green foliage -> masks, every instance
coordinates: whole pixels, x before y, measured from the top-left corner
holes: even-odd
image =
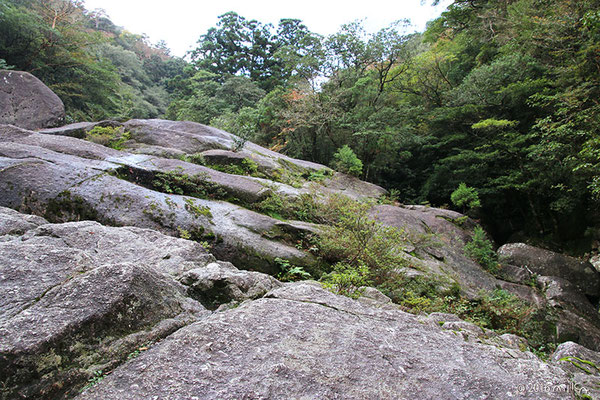
[[[414,313],[423,313],[440,312],[456,314],[462,319],[475,324],[483,328],[493,330],[500,334],[511,333],[524,337],[528,340],[531,350],[542,356],[546,356],[553,351],[555,336],[554,317],[548,310],[544,309],[537,310],[514,295],[506,291],[498,289],[489,292],[481,291],[477,299],[472,300],[462,296],[459,287],[455,284],[450,286],[434,278],[426,276],[418,276],[408,277],[400,275],[396,279],[386,282],[377,288],[407,311]]]
[[[292,264],[289,260],[279,258],[275,258],[275,263],[279,266],[280,271],[277,277],[280,281],[287,282],[293,282],[295,281],[311,279],[311,275],[300,266],[296,266]]]
[[[258,203],[254,204],[254,208],[258,211],[265,214],[277,219],[284,219],[284,215],[286,215],[286,211],[285,202],[282,196],[275,191],[271,191],[265,199]]]
[[[354,152],[348,145],[345,145],[339,149],[334,155],[334,168],[339,171],[345,173],[356,176],[359,176],[362,172],[363,165],[362,161],[358,158]]]
[[[185,209],[195,217],[193,218],[198,218],[203,216],[212,219],[212,214],[209,207],[205,206],[201,206],[197,205],[194,199],[188,198],[184,198],[185,205]]]
[[[487,239],[485,231],[478,225],[474,230],[472,240],[464,246],[465,255],[471,258],[477,262],[488,271],[493,274],[498,273],[498,260],[497,255],[493,249],[492,243]]]
[[[318,182],[322,182],[330,176],[331,176],[333,171],[325,169],[320,169],[322,170],[311,171],[306,175],[304,177],[306,180],[311,181]]]
[[[96,126],[86,133],[85,139],[98,144],[118,150],[122,150],[126,141],[130,140],[130,133],[121,129],[122,128],[108,126],[104,127],[100,126]]]
[[[0,3],[0,51],[5,65],[33,73],[54,91],[64,103],[69,121],[79,120],[140,117],[155,117],[163,113],[169,96],[165,90],[166,80],[178,73],[181,64],[169,63],[168,51],[148,44],[142,36],[129,34],[116,27],[111,21],[97,13],[86,10],[81,1],[69,0],[53,0],[49,1],[33,0],[5,0]],[[147,56],[153,56],[154,80],[149,77],[150,65],[143,62]],[[170,68],[160,68],[169,64]]]
[[[400,199],[401,195],[400,191],[392,188],[387,193],[377,199],[379,204],[396,205]]]
[[[369,213],[372,204],[360,203],[342,196],[332,196],[325,202],[321,204],[321,211],[318,219],[327,225],[320,235],[319,247],[321,257],[331,263],[340,263],[345,266],[361,270],[365,267],[369,270],[368,276],[376,285],[388,280],[394,270],[400,269],[408,265],[403,255],[403,249],[408,238],[404,231],[384,225],[374,220]]]
[[[476,130],[501,130],[509,128],[514,128],[518,124],[517,121],[500,120],[492,119],[488,119],[481,121],[472,125],[472,128]]]
[[[321,281],[324,287],[337,294],[344,295],[356,299],[363,293],[362,287],[370,285],[369,277],[371,273],[368,267],[360,262],[356,265],[351,265],[339,262],[335,264],[331,272],[322,276]]]
[[[135,183],[163,193],[182,195],[205,199],[212,199],[221,200],[230,198],[227,191],[222,187],[210,180],[206,174],[189,175],[182,172],[182,168],[167,172],[159,172],[150,174],[131,168],[123,167],[114,172],[119,178],[131,181]],[[185,205],[191,207],[189,211],[197,215],[208,215],[207,211],[203,211],[204,206],[197,209],[190,204]]]
[[[264,177],[264,175],[258,172],[258,164],[252,160],[248,158],[244,158],[239,164],[218,164],[206,165],[210,168],[223,172],[236,175],[242,175],[251,176]]]
[[[181,160],[199,165],[206,165],[206,161],[202,153],[195,153],[193,154],[186,154],[181,156],[180,158]]]
[[[93,387],[99,383],[105,378],[107,373],[106,373],[101,370],[97,370],[99,371],[95,371],[93,375],[89,378],[87,383],[80,391],[80,393],[82,393]]]
[[[582,371],[589,375],[594,375],[600,372],[600,367],[591,361],[582,359],[578,357],[572,356],[567,356],[559,359],[559,363],[561,361],[569,362],[570,363]]]
[[[0,69],[6,70],[13,69],[14,69],[14,66],[8,65],[4,59],[0,58]]]
[[[415,313],[428,313],[440,310],[442,308],[440,299],[447,295],[448,296],[453,295],[458,296],[460,295],[458,287],[454,285],[450,290],[443,289],[443,283],[435,278],[424,275],[419,275],[408,277],[403,274],[398,274],[395,278],[387,281],[380,285],[378,289],[391,298],[393,302],[400,305],[404,310]]]
[[[198,68],[205,69],[219,75],[220,81],[229,76],[246,76],[265,90],[273,90],[276,86],[285,84],[289,80],[295,80],[300,77],[309,80],[315,76],[321,60],[321,44],[318,37],[309,31],[298,19],[281,19],[275,33],[270,24],[263,24],[255,20],[249,20],[232,11],[220,16],[216,26],[208,30],[198,41],[198,47],[191,52],[192,59]]]
[[[477,208],[481,206],[478,193],[476,189],[469,187],[464,183],[460,183],[458,187],[451,195],[451,200],[454,205],[464,210]]]
[[[242,150],[247,141],[251,140],[254,137],[257,130],[258,122],[258,115],[256,109],[249,107],[244,107],[235,112],[229,112],[221,115],[211,120],[211,125],[218,128],[234,134],[232,150],[235,152]]]

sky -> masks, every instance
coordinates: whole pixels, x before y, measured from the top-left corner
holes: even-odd
[[[321,0],[181,0],[85,0],[85,5],[88,10],[103,9],[115,24],[123,27],[132,33],[148,35],[151,43],[156,43],[160,40],[164,40],[175,56],[182,56],[194,47],[198,38],[217,23],[218,16],[232,10],[246,18],[276,25],[281,18],[296,18],[302,20],[310,31],[323,35],[334,34],[342,24],[363,19],[368,32],[375,32],[397,20],[406,18],[410,19],[416,31],[421,31],[425,28],[426,22],[438,16],[452,0],[441,0],[439,6],[431,7],[431,0],[381,0],[373,2],[362,0],[355,1]]]

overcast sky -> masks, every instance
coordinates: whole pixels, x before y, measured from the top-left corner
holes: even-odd
[[[115,24],[121,26],[134,33],[148,35],[152,44],[164,39],[174,55],[183,56],[187,50],[193,48],[200,35],[216,24],[218,16],[232,10],[247,18],[276,25],[281,18],[300,18],[311,31],[324,35],[335,33],[341,24],[365,18],[365,25],[369,31],[374,32],[388,25],[393,21],[406,18],[410,19],[416,30],[422,31],[427,21],[438,16],[452,0],[442,0],[437,7],[431,7],[431,0],[411,0],[347,1],[310,0],[169,0],[85,0],[86,9],[91,10],[99,8],[104,9]]]

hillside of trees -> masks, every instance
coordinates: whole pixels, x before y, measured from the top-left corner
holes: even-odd
[[[376,33],[367,33],[360,22],[348,23],[327,38],[310,31],[299,19],[282,19],[277,26],[247,19],[233,11],[220,16],[215,25],[199,38],[195,49],[184,59],[172,57],[164,45],[151,45],[146,38],[114,25],[103,12],[86,10],[83,2],[71,0],[0,0],[0,67],[33,72],[62,98],[71,121],[162,117],[177,120],[190,120],[219,127],[291,156],[332,166],[336,152],[347,145],[362,163],[361,178],[384,186],[398,202],[454,207],[479,219],[498,242],[523,240],[574,253],[586,252],[593,240],[600,238],[600,114],[600,0],[457,0],[422,33],[412,33],[407,22],[401,20]],[[468,210],[450,199],[460,184],[478,194],[479,205]]]

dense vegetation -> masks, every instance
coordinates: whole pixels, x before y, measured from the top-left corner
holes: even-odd
[[[0,0],[0,64],[33,72],[59,94],[73,120],[164,116],[215,125],[292,156],[341,167],[394,191],[401,201],[440,205],[451,204],[451,194],[462,184],[462,195],[478,200],[454,205],[461,211],[470,210],[498,240],[525,238],[572,250],[584,250],[588,240],[599,236],[600,160],[599,114],[600,74],[600,0],[457,0],[422,33],[410,33],[403,20],[374,34],[367,34],[359,22],[349,23],[329,37],[318,36],[296,19],[282,19],[277,27],[245,18],[233,12],[222,15],[215,26],[202,35],[187,62],[170,56],[164,46],[150,46],[145,39],[115,26],[101,13],[87,11],[80,2],[71,0]]]
[[[107,119],[149,118],[163,115],[169,102],[168,81],[182,71],[186,65],[184,61],[169,56],[169,50],[163,45],[151,46],[144,36],[133,34],[113,24],[101,10],[93,11],[86,10],[82,1],[50,0],[0,0],[0,67],[29,71],[46,83],[64,101],[70,121]]]

